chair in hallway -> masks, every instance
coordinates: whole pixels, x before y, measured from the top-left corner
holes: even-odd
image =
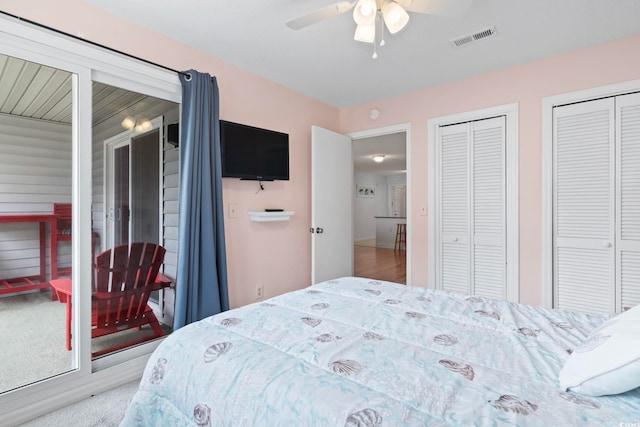
[[[396,237],[395,236],[394,250],[399,250],[406,249],[406,224],[402,223],[404,224],[397,224]]]

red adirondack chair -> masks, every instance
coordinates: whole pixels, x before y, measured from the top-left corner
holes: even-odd
[[[95,357],[163,336],[164,334],[154,313],[147,303],[151,293],[170,285],[171,281],[159,273],[166,251],[162,246],[150,243],[134,243],[117,246],[101,253],[96,257],[95,280],[96,287],[92,296],[92,338],[98,337],[119,332],[149,324],[155,334],[109,347],[92,354]]]

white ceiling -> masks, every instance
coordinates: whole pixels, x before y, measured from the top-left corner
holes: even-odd
[[[406,173],[406,136],[405,132],[401,132],[381,136],[357,139],[353,140],[352,147],[354,170],[358,172],[363,172],[386,176],[391,175]],[[373,162],[372,156],[375,154],[383,154],[385,157],[382,163]]]
[[[462,17],[450,18],[412,13],[407,27],[399,33],[386,36],[386,45],[379,49],[379,58],[371,59],[372,45],[353,41],[355,25],[350,12],[297,31],[286,27],[285,22],[330,4],[335,0],[129,0],[125,2],[108,0],[85,0],[106,10],[299,92],[338,108],[351,106],[498,69],[640,33],[640,0],[476,0]],[[457,49],[449,46],[450,39],[480,30],[492,24],[499,36]]]

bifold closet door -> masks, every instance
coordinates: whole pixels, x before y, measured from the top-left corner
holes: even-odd
[[[470,255],[469,236],[470,232],[469,191],[469,163],[470,127],[468,123],[445,126],[440,131],[440,163],[439,216],[440,220],[439,253],[439,278],[444,290],[455,292],[470,293]]]
[[[598,313],[609,313],[615,311],[615,232],[614,228],[615,212],[615,189],[614,98],[597,100],[554,108],[554,145],[553,150],[554,162],[554,212],[554,308],[574,310]]]
[[[617,311],[640,304],[640,93],[616,97],[616,150],[617,154],[616,171],[618,193],[617,208],[616,254],[617,292]]]
[[[472,291],[474,295],[489,297],[499,299],[506,299],[506,228],[505,149],[506,145],[505,132],[505,116],[471,122],[472,132],[471,156],[473,160],[472,171],[472,198],[471,227],[473,239],[472,254]]]
[[[506,206],[505,183],[505,117],[493,118],[441,127],[439,141],[439,219],[438,278],[444,290],[502,299],[506,299]]]

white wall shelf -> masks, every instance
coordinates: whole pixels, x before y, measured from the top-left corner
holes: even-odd
[[[251,221],[258,222],[286,221],[287,221],[296,213],[289,211],[276,212],[256,211],[248,211],[248,214]]]

